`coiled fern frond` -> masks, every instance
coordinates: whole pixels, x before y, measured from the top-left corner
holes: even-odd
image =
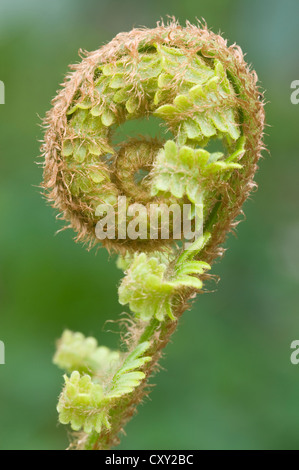
[[[111,42],[86,56],[67,77],[64,86],[53,101],[53,107],[47,115],[43,153],[45,157],[44,186],[48,198],[77,234],[77,240],[86,241],[92,246],[100,243],[110,251],[120,254],[117,263],[125,274],[118,291],[120,304],[129,306],[132,313],[132,324],[126,352],[111,351],[79,333],[65,332],[60,340],[54,362],[69,373],[58,406],[60,422],[81,433],[72,446],[79,449],[106,449],[117,444],[119,434],[146,392],[146,383],[188,303],[202,288],[212,261],[222,254],[226,234],[234,228],[243,203],[255,185],[253,179],[263,146],[264,111],[256,75],[245,63],[241,49],[235,45],[228,47],[225,40],[202,26],[187,25],[183,28],[175,20],[166,25],[160,24],[154,29],[137,29],[117,35]],[[116,129],[127,121],[147,119],[153,114],[173,137],[166,140],[144,136],[131,138],[117,145],[113,143]],[[198,223],[202,234],[189,240],[189,249],[181,229],[170,217],[165,238],[161,214],[175,205],[183,212],[188,205],[187,217],[194,229]],[[108,205],[113,209],[115,225],[112,233],[97,229],[99,220]],[[142,236],[129,237],[130,229],[143,226]]]

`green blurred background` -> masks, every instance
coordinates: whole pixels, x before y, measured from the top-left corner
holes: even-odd
[[[215,32],[222,31],[230,43],[237,42],[247,54],[247,61],[253,64],[266,91],[268,124],[266,142],[272,155],[265,154],[257,178],[259,189],[245,205],[247,220],[238,227],[238,236],[227,239],[228,252],[221,263],[215,265],[213,272],[221,277],[221,283],[208,286],[212,292],[201,296],[191,311],[185,314],[163,361],[164,370],[152,380],[156,385],[151,395],[127,427],[120,449],[299,449],[299,367],[290,363],[290,342],[299,338],[299,301],[298,138],[299,107],[290,103],[290,83],[299,77],[298,49],[299,37],[299,5],[298,1],[262,0],[163,0],[138,1],[134,0],[53,0],[47,3],[36,0],[0,0],[0,78],[6,85],[6,104],[0,106],[0,212],[2,221],[0,231],[0,338],[6,344],[6,365],[0,366],[0,449],[64,449],[68,443],[66,427],[57,425],[56,402],[62,383],[62,374],[51,363],[56,341],[64,328],[81,331],[112,347],[117,347],[116,325],[104,324],[107,319],[117,319],[123,309],[118,305],[116,289],[121,275],[104,250],[89,252],[73,241],[71,230],[53,236],[62,225],[55,219],[55,214],[38,193],[43,171],[36,164],[42,132],[40,123],[70,63],[78,61],[78,49],[95,50],[120,32],[142,25],[154,27],[159,18],[174,14],[182,23],[203,17]]]

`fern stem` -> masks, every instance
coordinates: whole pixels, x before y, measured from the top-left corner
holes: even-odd
[[[143,368],[146,378],[139,386],[135,388],[130,397],[124,399],[112,410],[113,416],[111,430],[104,430],[94,441],[92,448],[94,450],[107,450],[118,445],[120,440],[118,435],[124,432],[125,426],[134,415],[138,406],[149,393],[149,389],[147,386],[148,380],[152,375],[157,367],[163,351],[178,326],[178,319],[183,313],[186,307],[186,301],[182,300],[175,313],[176,321],[169,320],[159,324],[159,329],[157,330],[157,321],[153,321],[141,334],[138,342],[142,342],[146,339],[148,340],[153,339],[152,345],[149,353],[153,359]],[[90,441],[87,437],[87,446],[90,447]]]

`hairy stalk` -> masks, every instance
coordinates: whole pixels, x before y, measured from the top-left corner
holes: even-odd
[[[120,304],[129,306],[131,311],[130,324],[124,339],[125,351],[112,351],[98,344],[94,338],[86,338],[80,333],[64,332],[53,361],[68,373],[58,404],[59,420],[77,432],[70,448],[84,450],[108,449],[118,444],[120,434],[142,399],[150,392],[146,382],[156,369],[163,350],[177,326],[179,318],[202,288],[212,262],[224,252],[223,245],[227,233],[236,227],[243,203],[255,185],[253,179],[261,153],[264,119],[262,96],[258,90],[256,74],[245,63],[241,49],[235,45],[228,47],[224,39],[208,30],[206,26],[194,26],[188,23],[184,29],[174,20],[166,25],[159,23],[155,29],[135,29],[128,33],[121,33],[108,44],[86,56],[67,78],[45,120],[46,132],[42,149],[45,161],[43,186],[48,199],[77,233],[77,240],[86,242],[92,247],[100,243],[110,251],[120,254],[117,263],[124,275],[118,290]],[[171,131],[173,139],[141,137],[128,139],[115,147],[113,139],[116,129],[127,120],[148,119],[152,114],[161,120],[165,130]],[[186,207],[190,231],[186,234],[181,216]],[[212,141],[218,151],[209,151]],[[178,224],[174,207],[179,210]]]
[[[124,398],[113,411],[113,416],[110,431],[104,431],[94,439],[87,440],[86,445],[82,448],[89,448],[93,450],[106,450],[119,444],[119,434],[124,428],[126,424],[133,416],[138,405],[149,392],[146,382],[144,380],[138,388],[137,386],[128,398]],[[160,331],[152,328],[151,333],[146,335],[148,338],[153,340],[151,348],[148,352],[151,356],[151,362],[145,366],[142,370],[147,377],[151,376],[161,357],[162,351],[169,341],[177,326],[177,321],[168,321],[166,325],[161,326]],[[180,312],[176,312],[177,319],[183,312],[180,306]],[[139,342],[143,341],[142,334]]]

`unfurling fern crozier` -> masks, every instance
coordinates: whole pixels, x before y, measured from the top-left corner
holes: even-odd
[[[93,246],[100,243],[111,252],[120,254],[116,265],[125,272],[118,290],[119,302],[131,310],[131,322],[125,351],[114,351],[98,346],[95,338],[86,338],[80,333],[64,332],[53,361],[66,371],[64,388],[59,399],[58,409],[60,422],[79,432],[71,446],[78,449],[107,449],[118,444],[119,434],[148,390],[146,384],[190,299],[203,289],[203,281],[208,278],[212,262],[222,254],[226,234],[233,229],[242,206],[255,184],[253,179],[263,146],[264,111],[256,75],[244,61],[242,51],[236,45],[228,47],[225,40],[207,29],[188,24],[184,28],[174,21],[167,25],[159,25],[154,29],[137,29],[117,35],[111,42],[86,56],[81,63],[73,67],[46,118],[46,130],[43,149],[45,159],[44,186],[47,197],[77,234],[77,239]],[[169,237],[162,237],[161,207],[168,208],[175,204],[182,212],[188,204],[190,223],[195,226],[199,217],[202,234],[190,240],[187,250],[183,232],[178,243],[175,222],[170,220]],[[118,145],[114,144],[115,131],[126,121],[147,119],[154,115],[171,137],[166,140],[145,136],[129,137]],[[97,229],[101,207],[107,205],[113,208],[115,215],[115,233],[99,240]],[[128,236],[130,226],[136,226],[135,216],[128,208],[143,206],[145,237]],[[125,200],[125,220],[119,209],[119,199]],[[153,236],[152,215],[157,222]],[[142,172],[147,174],[142,178],[137,178]]]

